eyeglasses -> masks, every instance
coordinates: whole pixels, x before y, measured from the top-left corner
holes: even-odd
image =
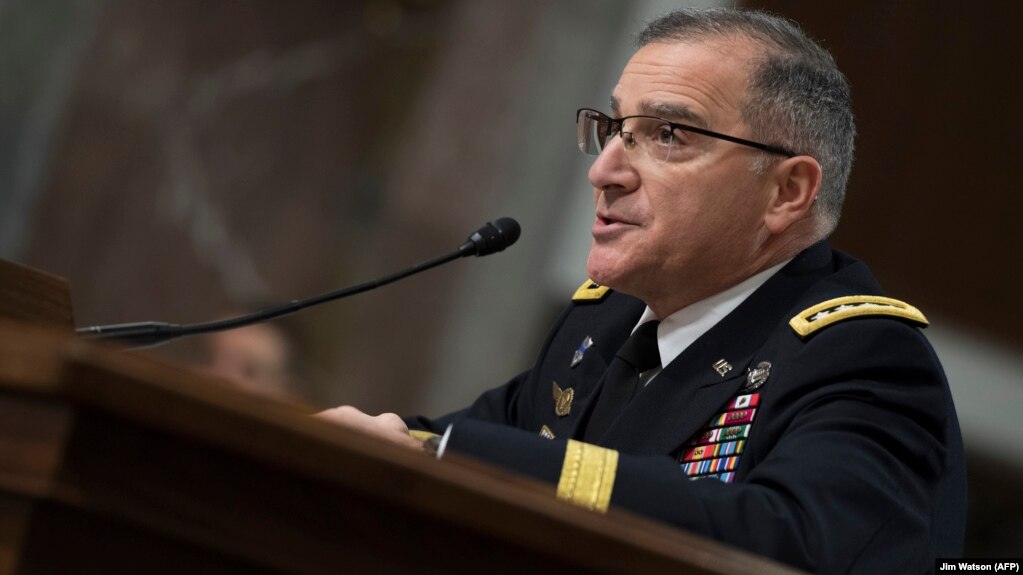
[[[692,126],[670,122],[659,117],[641,115],[627,116],[615,119],[595,110],[585,108],[577,110],[577,131],[578,145],[581,151],[590,155],[599,155],[615,135],[621,134],[626,151],[640,150],[652,159],[659,162],[670,162],[683,159],[687,143],[687,132],[703,135],[751,147],[768,152],[793,157],[799,154],[786,149],[739,138]]]

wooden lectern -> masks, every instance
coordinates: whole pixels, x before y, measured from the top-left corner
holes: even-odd
[[[440,462],[311,417],[300,407],[234,390],[215,377],[74,338],[68,284],[61,279],[0,260],[0,379],[0,575],[75,574],[361,574],[556,573],[791,574],[795,571],[749,554],[618,510],[600,515],[557,501],[552,488],[452,454]]]

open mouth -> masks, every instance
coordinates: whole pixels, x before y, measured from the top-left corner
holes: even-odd
[[[615,238],[620,234],[634,228],[635,224],[606,214],[597,214],[591,233],[593,234],[594,238],[598,240]]]
[[[606,226],[615,224],[632,225],[634,223],[624,220],[620,219],[612,215],[598,213],[596,216],[596,220],[599,225]]]

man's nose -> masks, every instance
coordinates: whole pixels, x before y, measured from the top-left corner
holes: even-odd
[[[636,189],[639,184],[639,177],[631,162],[623,141],[620,135],[612,138],[597,157],[591,166],[588,175],[593,188],[602,190],[613,189],[630,192]]]

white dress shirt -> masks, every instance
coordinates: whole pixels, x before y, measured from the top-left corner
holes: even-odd
[[[661,368],[655,368],[641,374],[641,384],[646,385],[667,365],[682,353],[689,346],[731,312],[772,276],[791,260],[787,260],[756,274],[730,288],[678,310],[660,321],[657,330],[658,347],[661,360]],[[657,318],[648,305],[634,328],[633,332],[642,324]]]

